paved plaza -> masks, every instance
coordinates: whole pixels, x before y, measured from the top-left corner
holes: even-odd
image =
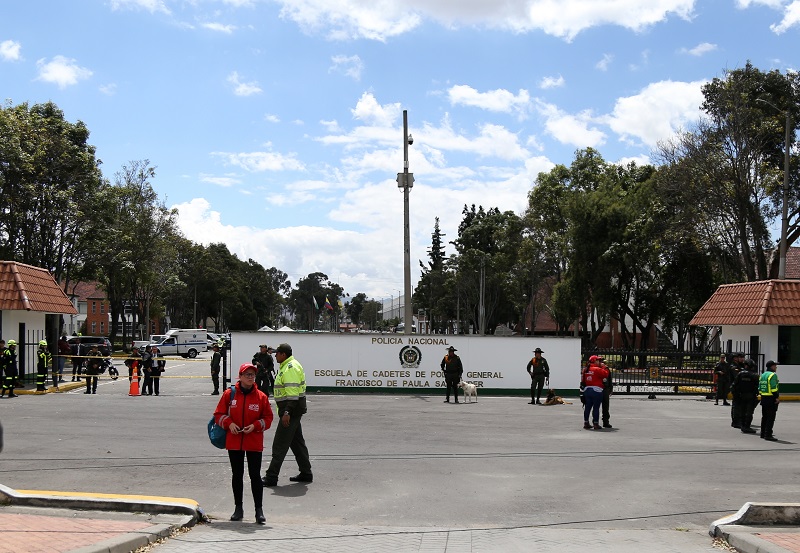
[[[477,404],[444,404],[440,395],[312,395],[303,423],[314,471],[314,483],[307,485],[287,481],[298,470],[291,454],[286,459],[278,487],[265,489],[266,527],[252,524],[253,506],[245,485],[245,523],[228,523],[233,504],[227,455],[209,444],[205,427],[219,397],[209,395],[208,359],[170,361],[159,397],[128,397],[128,380],[102,381],[96,396],[73,392],[0,400],[0,418],[5,430],[5,448],[0,457],[0,483],[13,489],[166,496],[195,499],[212,521],[157,546],[157,551],[246,551],[256,541],[274,551],[295,550],[301,537],[307,551],[354,548],[381,551],[387,543],[393,550],[472,551],[525,550],[533,543],[542,551],[586,551],[590,543],[631,543],[611,550],[635,551],[634,545],[653,541],[652,551],[714,551],[707,525],[750,501],[800,502],[800,488],[796,487],[799,402],[781,403],[774,432],[781,441],[770,443],[730,428],[730,410],[699,397],[612,397],[612,430],[583,431],[581,403],[549,407],[529,405],[525,397],[479,397]],[[272,431],[267,434],[264,469],[268,461]]]

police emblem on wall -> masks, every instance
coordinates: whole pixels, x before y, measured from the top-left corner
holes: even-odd
[[[400,351],[399,355],[400,363],[403,368],[418,368],[422,358],[422,354],[419,348],[415,346],[404,346]]]

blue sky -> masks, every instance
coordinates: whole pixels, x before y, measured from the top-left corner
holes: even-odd
[[[322,271],[352,294],[363,292],[378,299],[398,294],[403,284],[402,195],[394,180],[403,167],[402,110],[408,110],[409,129],[415,140],[408,153],[416,184],[410,193],[412,281],[418,280],[418,259],[424,259],[436,216],[448,241],[454,239],[464,203],[522,212],[537,174],[573,160],[575,150],[592,146],[611,162],[652,162],[655,145],[698,119],[702,84],[750,61],[761,70],[795,71],[800,35],[800,0],[203,0],[7,1],[0,8],[0,98],[13,103],[54,101],[69,120],[86,122],[107,179],[131,160],[149,159],[158,172],[153,186],[168,205],[179,209],[182,233],[197,243],[225,242],[234,254],[285,270],[293,282],[314,271]]]

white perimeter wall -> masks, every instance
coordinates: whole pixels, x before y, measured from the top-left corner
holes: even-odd
[[[232,380],[236,381],[240,364],[251,361],[261,343],[274,347],[283,342],[290,344],[294,355],[305,369],[307,385],[312,387],[357,388],[424,390],[444,387],[444,379],[440,369],[440,363],[449,346],[454,346],[464,365],[464,380],[472,382],[485,389],[522,389],[530,387],[530,378],[525,369],[536,347],[542,348],[551,370],[550,386],[557,389],[578,388],[580,368],[580,338],[468,336],[452,335],[427,335],[267,332],[239,332],[232,334],[231,367]],[[417,366],[403,366],[400,353],[407,353],[406,358],[419,362]]]
[[[771,360],[778,361],[778,327],[766,325],[736,325],[736,326],[722,326],[722,342],[724,348],[728,340],[733,340],[733,351],[741,350],[746,351],[751,336],[758,336],[761,344],[761,351],[765,356],[764,362]],[[800,383],[800,365],[779,365],[777,372],[781,383]]]

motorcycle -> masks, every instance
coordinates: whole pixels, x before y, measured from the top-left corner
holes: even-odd
[[[100,374],[104,374],[107,370],[109,375],[112,380],[117,380],[119,376],[119,372],[117,368],[113,365],[112,360],[109,356],[108,358],[104,358],[100,368]]]

